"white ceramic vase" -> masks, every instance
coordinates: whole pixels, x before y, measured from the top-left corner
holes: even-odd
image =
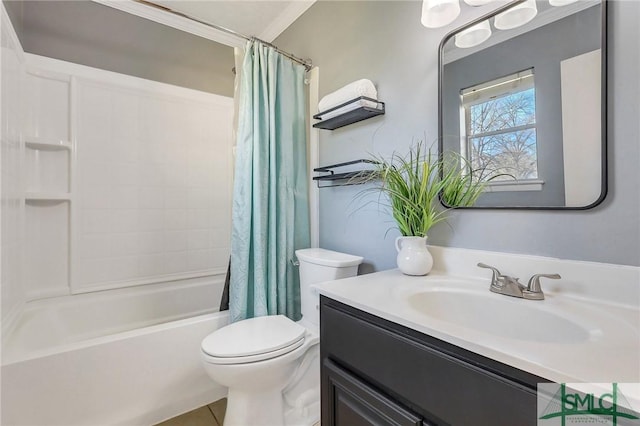
[[[396,248],[398,252],[397,259],[397,264],[400,271],[407,275],[419,276],[428,274],[431,270],[433,266],[433,259],[426,245],[427,237],[408,236],[408,237],[401,236],[396,239]]]

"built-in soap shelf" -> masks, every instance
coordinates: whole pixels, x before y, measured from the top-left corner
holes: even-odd
[[[321,121],[313,125],[314,128],[329,130],[334,130],[338,128],[364,120],[380,115],[385,114],[385,103],[369,97],[361,96],[325,111],[320,112],[312,117]]]
[[[369,164],[374,165],[378,162],[368,159],[360,159],[317,168],[314,169],[314,172],[326,173],[312,178],[317,182],[319,188],[334,186],[344,186],[348,185],[361,184],[369,181],[377,175],[377,170],[369,169],[345,170],[350,166],[358,164]],[[331,184],[325,185],[321,185],[320,182],[328,182]],[[345,169],[344,171],[338,172],[334,169]]]
[[[74,173],[73,118],[71,105],[74,80],[71,76],[45,71],[29,70],[25,76],[25,114],[23,127],[24,141],[23,159],[24,163],[23,190],[25,217],[25,251],[30,254],[25,260],[25,286],[24,293],[26,300],[34,300],[42,298],[69,294],[70,279],[71,233],[71,212],[74,207],[72,177]]]
[[[61,139],[53,139],[38,137],[26,137],[25,142],[25,189],[27,194],[26,199],[45,199],[52,200],[69,199],[70,185],[70,171],[72,143]]]
[[[25,199],[28,203],[28,201],[71,201],[71,193],[47,193],[29,192],[25,193]]]
[[[72,150],[72,145],[70,141],[59,140],[43,138],[39,137],[26,137],[25,140],[25,147],[30,149],[39,150],[48,150],[52,151],[63,150]]]

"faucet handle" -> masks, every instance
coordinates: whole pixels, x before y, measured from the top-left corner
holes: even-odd
[[[558,274],[535,274],[529,279],[527,287],[527,291],[531,293],[542,293],[540,282],[540,278],[559,279],[562,277]]]
[[[483,268],[489,269],[493,272],[491,285],[496,285],[498,280],[498,277],[502,275],[498,269],[489,265],[482,263],[478,263],[477,266]]]

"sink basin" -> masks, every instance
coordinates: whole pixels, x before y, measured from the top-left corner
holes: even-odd
[[[531,301],[505,296],[473,291],[441,289],[433,289],[408,295],[408,304],[413,311],[431,318],[508,339],[514,339],[535,342],[558,343],[578,343],[588,340],[591,335],[590,330],[574,319],[556,312],[557,308],[553,311],[546,306],[545,302]]]

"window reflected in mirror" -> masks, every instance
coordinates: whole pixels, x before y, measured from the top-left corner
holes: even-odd
[[[606,194],[606,104],[606,3],[599,0],[586,0],[555,5],[546,0],[528,1],[497,8],[495,12],[461,27],[447,35],[440,46],[440,106],[439,147],[444,156],[449,152],[464,158],[461,167],[469,167],[473,182],[486,181],[486,190],[473,207],[490,208],[590,208],[601,202]],[[496,18],[506,16],[518,7],[537,12],[517,26],[508,28],[497,24]]]
[[[462,90],[461,95],[461,111],[464,115],[464,145],[461,150],[471,165],[475,180],[491,183],[513,180],[520,181],[538,178],[537,165],[535,87],[533,70],[528,70],[523,72],[511,75]]]

